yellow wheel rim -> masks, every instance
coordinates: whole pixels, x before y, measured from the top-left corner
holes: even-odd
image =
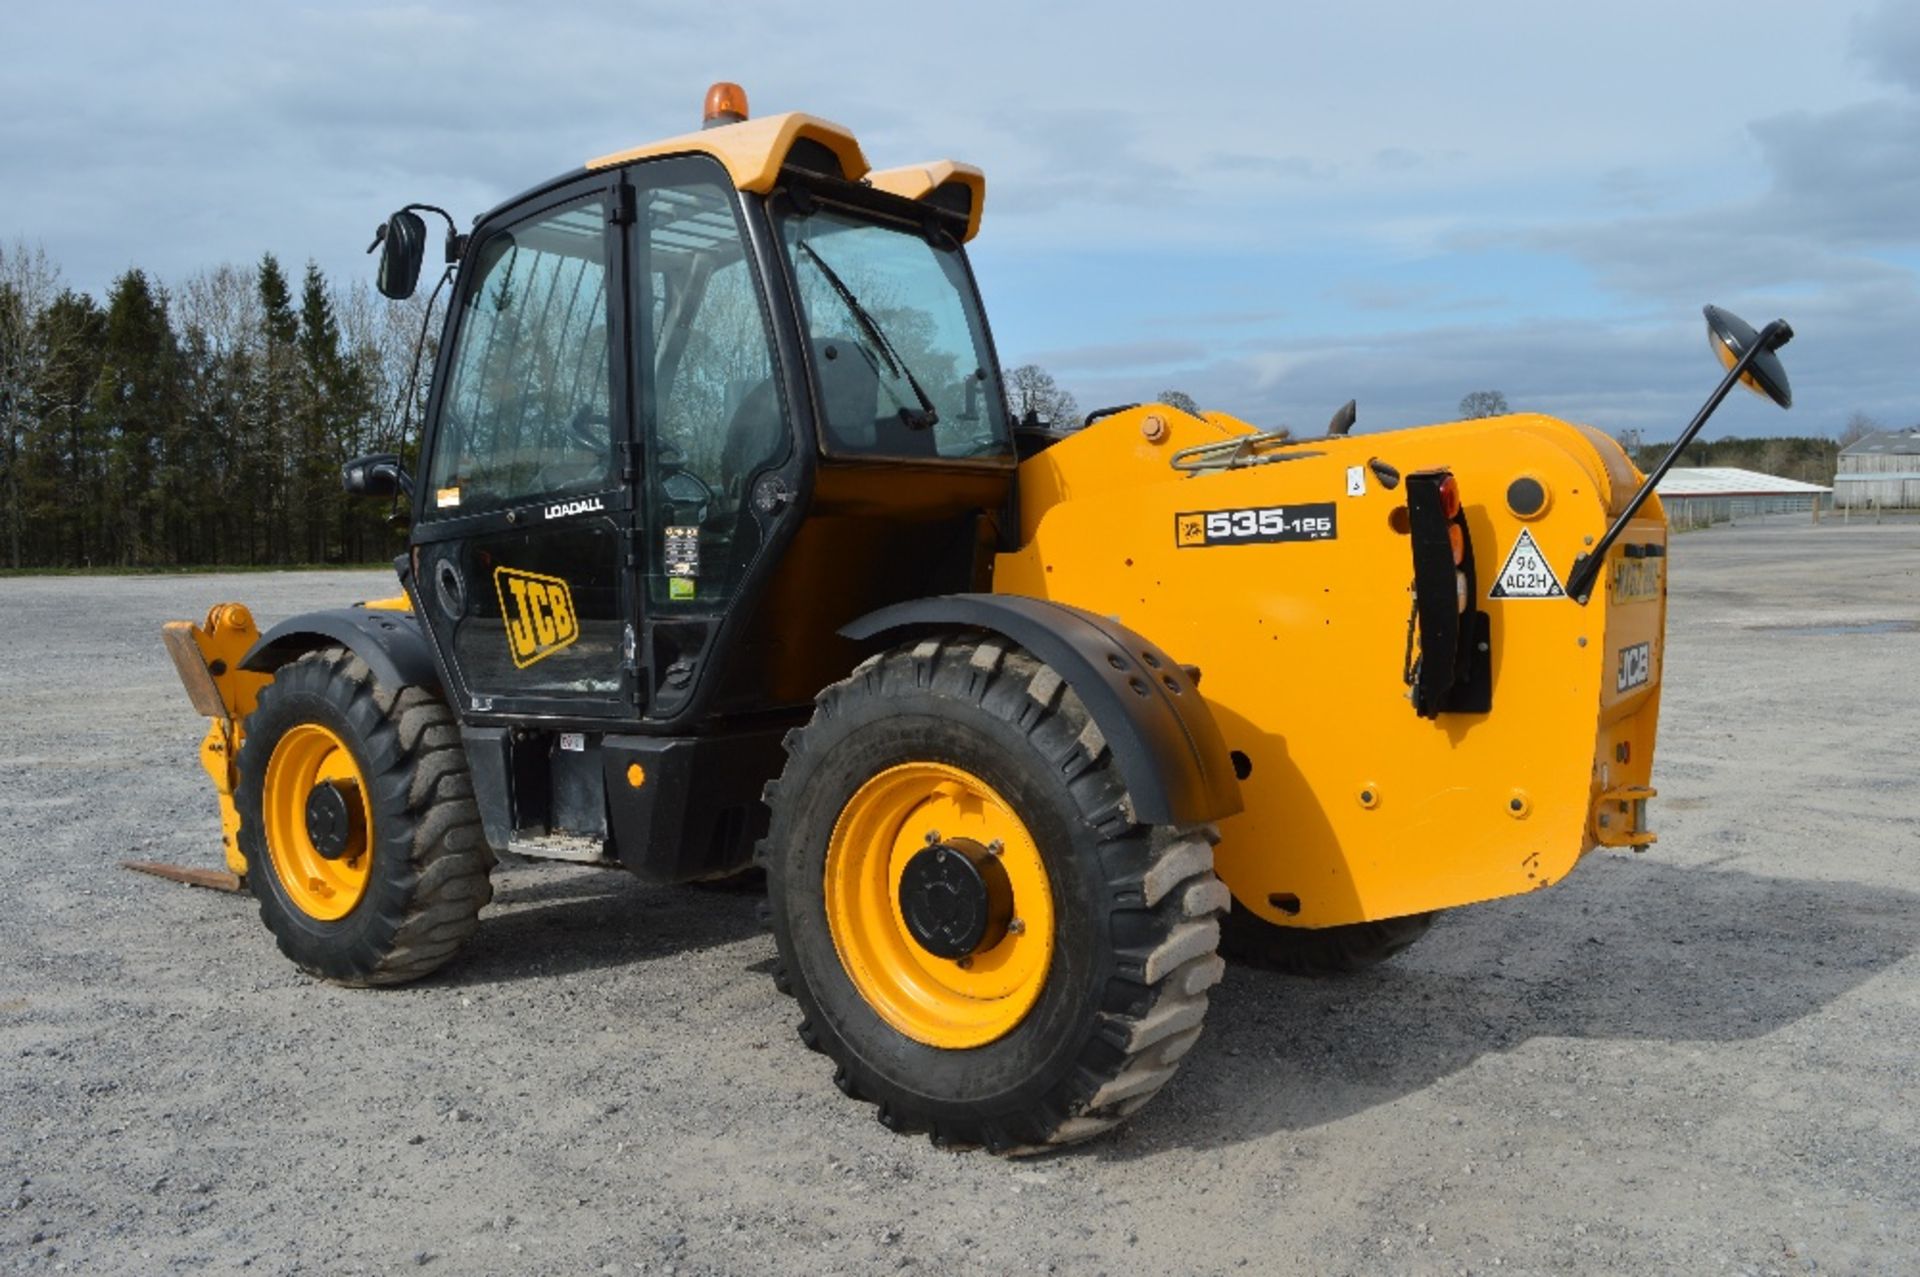
[[[370,874],[373,831],[371,804],[360,769],[340,737],[320,724],[304,723],[290,728],[281,738],[267,764],[262,805],[267,848],[276,876],[295,908],[321,922],[340,919],[353,910],[364,895]],[[361,819],[342,856],[330,860],[317,851],[308,829],[307,802],[316,785],[336,781],[358,804]]]
[[[826,913],[832,940],[845,970],[865,1001],[892,1027],[917,1042],[948,1049],[974,1048],[995,1041],[1014,1029],[1030,1011],[1045,984],[1053,949],[1054,907],[1046,867],[1026,826],[995,790],[970,772],[940,763],[918,762],[891,767],[870,779],[847,802],[833,829],[826,857],[824,887]],[[968,839],[984,848],[995,844],[1012,893],[1013,919],[1002,934],[960,960],[937,957],[915,939],[900,908],[900,882],[909,861],[936,840]]]

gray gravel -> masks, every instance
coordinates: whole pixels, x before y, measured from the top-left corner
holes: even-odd
[[[1677,541],[1654,851],[1598,854],[1555,890],[1453,913],[1402,959],[1368,976],[1319,984],[1234,969],[1216,993],[1207,1036],[1174,1083],[1117,1138],[1039,1161],[1008,1162],[888,1135],[795,1039],[793,1005],[773,992],[752,898],[641,887],[614,872],[507,866],[476,940],[453,968],[421,986],[346,992],[301,978],[276,953],[250,902],[119,871],[122,857],[219,864],[214,801],[194,758],[200,729],[155,638],[159,621],[239,598],[263,619],[387,591],[375,574],[0,580],[0,704],[11,727],[0,770],[0,1269],[23,1271],[494,1272],[1763,1273],[1920,1271],[1920,1106],[1913,1049],[1920,1032],[1920,527],[1792,523],[1691,533]]]

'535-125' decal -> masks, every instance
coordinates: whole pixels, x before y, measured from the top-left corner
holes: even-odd
[[[1176,515],[1176,545],[1183,548],[1280,542],[1330,540],[1337,537],[1336,506],[1329,502],[1180,513]]]

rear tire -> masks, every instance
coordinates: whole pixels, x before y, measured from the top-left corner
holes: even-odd
[[[1311,977],[1349,975],[1377,966],[1408,948],[1428,932],[1436,915],[1429,913],[1315,929],[1286,927],[1268,922],[1235,902],[1223,924],[1221,950],[1234,960],[1288,974]]]
[[[442,700],[425,688],[392,689],[377,684],[368,666],[346,649],[328,648],[305,654],[282,668],[260,694],[237,759],[239,840],[261,916],[285,955],[308,973],[343,985],[387,985],[419,979],[447,962],[476,928],[478,915],[491,898],[492,854],[484,838],[456,720]],[[332,777],[364,801],[346,850],[327,860],[295,805],[317,768],[320,779]]]
[[[1212,871],[1212,826],[1150,827],[1137,824],[1115,760],[1078,698],[1051,669],[996,637],[977,634],[904,646],[872,659],[820,695],[810,725],[789,734],[787,767],[767,793],[773,821],[760,856],[768,871],[768,912],[779,951],[775,984],[800,1002],[802,1041],[835,1061],[835,1083],[850,1097],[875,1103],[879,1122],[897,1132],[927,1132],[938,1145],[983,1145],[996,1152],[1029,1152],[1093,1137],[1115,1125],[1158,1091],[1199,1036],[1209,989],[1222,975],[1218,918],[1231,899]],[[918,851],[923,820],[916,814],[877,824],[895,834],[868,839],[840,832],[878,783],[919,774],[944,776],[934,794],[962,793],[959,810],[981,812],[981,838],[1007,830],[1001,863],[1015,876],[1014,914],[1052,922],[1006,933],[1045,954],[1024,995],[963,995],[939,1004],[954,1020],[921,1020],[870,990],[897,981],[907,966],[843,958],[849,930],[865,929],[884,950],[909,928],[885,889],[863,898],[840,886],[851,846],[894,848],[877,856],[899,883],[901,844]],[[966,984],[953,967],[1016,970],[1006,940],[984,941],[962,964],[895,947],[940,979]],[[938,795],[908,812],[934,811]],[[888,903],[860,910],[862,899]]]

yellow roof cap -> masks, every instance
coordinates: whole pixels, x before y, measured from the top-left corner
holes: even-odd
[[[948,160],[939,160],[869,173],[868,181],[873,187],[912,200],[924,200],[946,187],[954,187],[964,194],[967,225],[962,240],[970,240],[978,232],[985,195],[985,176],[977,167]]]
[[[857,141],[849,129],[818,117],[796,112],[781,114],[710,128],[592,159],[585,166],[592,171],[640,160],[678,154],[708,154],[724,165],[737,189],[762,194],[769,192],[777,181],[779,170],[796,142],[805,138],[823,145],[835,156],[847,181],[859,181],[870,169]]]

